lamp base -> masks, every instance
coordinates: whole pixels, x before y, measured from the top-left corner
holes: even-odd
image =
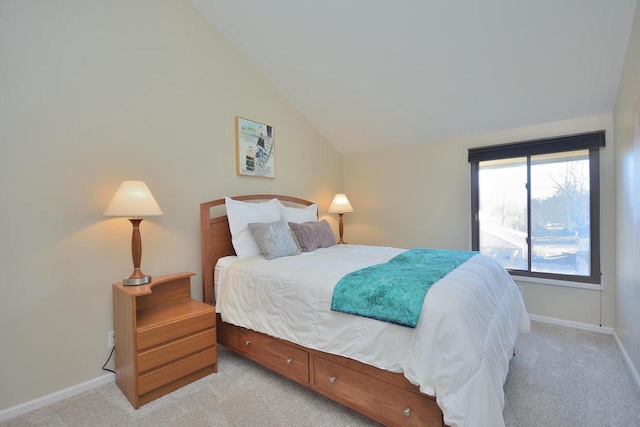
[[[122,282],[124,286],[137,286],[146,284],[150,283],[152,279],[150,275],[145,275],[145,276],[137,278],[127,278],[123,279],[123,282]]]

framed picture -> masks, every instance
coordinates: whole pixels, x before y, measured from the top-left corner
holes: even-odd
[[[236,171],[237,175],[244,175],[271,178],[275,178],[275,145],[274,130],[272,126],[267,125],[240,117],[236,117]]]

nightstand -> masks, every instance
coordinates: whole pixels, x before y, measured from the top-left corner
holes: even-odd
[[[154,277],[149,284],[137,286],[125,286],[121,283],[113,284],[116,383],[131,403],[136,408],[202,377],[217,372],[216,331],[215,307],[191,298],[190,279],[195,273],[185,272],[177,274]]]

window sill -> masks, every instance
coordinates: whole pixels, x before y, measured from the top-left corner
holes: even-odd
[[[514,281],[523,282],[535,283],[549,285],[561,286],[577,288],[585,289],[602,291],[603,289],[602,284],[597,284],[578,282],[561,280],[540,278],[538,277],[520,276],[516,274],[511,274]]]

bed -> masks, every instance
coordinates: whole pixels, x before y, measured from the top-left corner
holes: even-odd
[[[286,256],[267,260],[266,255],[236,256],[226,206],[250,201],[265,205],[275,199],[296,218],[295,208],[304,213],[314,203],[299,198],[277,195],[246,195],[202,203],[200,208],[203,280],[203,296],[206,303],[216,304],[218,343],[288,378],[386,425],[456,426],[461,425],[503,425],[502,412],[504,401],[503,386],[519,332],[529,330],[529,321],[518,288],[504,269],[487,257],[475,255],[434,284],[425,297],[418,325],[413,328],[330,310],[331,291],[341,276],[372,264],[383,263],[403,253],[406,249],[370,247],[355,245],[332,245],[294,256]],[[271,217],[253,222],[267,222],[277,220]]]

